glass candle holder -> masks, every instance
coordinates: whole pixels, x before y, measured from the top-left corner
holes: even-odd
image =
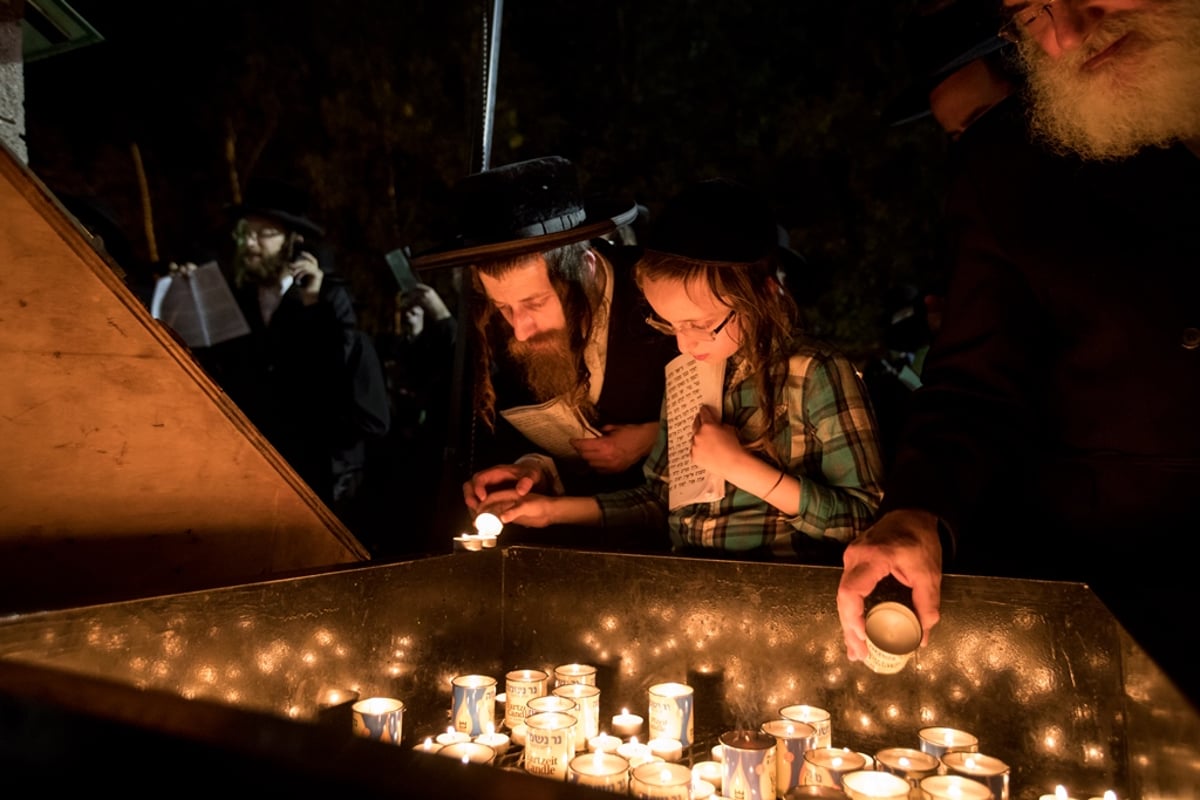
[[[618,794],[627,794],[629,790],[629,762],[616,754],[597,751],[575,756],[568,764],[566,782],[590,787]]]
[[[847,773],[843,777],[843,791],[852,800],[908,800],[912,788],[908,781],[894,774],[873,770],[859,770]]]
[[[816,730],[811,724],[785,719],[769,720],[761,725],[761,731],[775,738],[776,744],[775,762],[776,768],[776,790],[778,795],[785,795],[789,789],[800,784],[800,775],[804,762],[804,755],[808,750],[815,749],[817,739]]]
[[[557,686],[576,684],[596,685],[597,668],[591,665],[576,663],[558,665],[554,670],[554,675]]]
[[[987,786],[996,800],[1009,800],[1009,784],[1011,770],[1006,763],[995,757],[975,752],[949,752],[940,758],[949,775],[957,775],[980,782]]]
[[[579,728],[577,735],[577,750],[583,750],[587,741],[599,734],[600,696],[600,689],[594,685],[583,683],[572,683],[561,685],[552,690],[552,695],[562,697],[571,701],[576,705]]]
[[[818,748],[806,752],[801,774],[801,785],[830,785],[844,790],[842,779],[845,774],[865,769],[866,760],[860,753],[840,748]]]
[[[948,752],[978,752],[978,739],[972,734],[955,728],[934,726],[919,729],[919,749],[939,759]]]
[[[463,763],[492,764],[495,758],[495,752],[491,747],[470,741],[446,745],[437,751],[437,755],[459,760]]]
[[[983,784],[961,776],[945,775],[936,775],[921,779],[919,786],[924,800],[995,800],[990,790]]]
[[[662,761],[643,764],[633,768],[630,775],[629,795],[642,800],[690,800],[691,792],[691,770],[684,765]]]
[[[678,740],[685,749],[694,743],[694,690],[690,686],[679,683],[661,683],[650,687],[648,691],[649,711],[649,738],[654,739],[664,738]]]
[[[830,712],[823,708],[802,704],[784,706],[779,711],[779,717],[812,725],[816,731],[817,739],[816,748],[830,748],[832,743],[831,728],[831,717]]]
[[[483,734],[495,721],[495,699],[497,682],[495,678],[484,675],[460,675],[452,678],[452,701],[451,718],[454,728],[473,737]]]

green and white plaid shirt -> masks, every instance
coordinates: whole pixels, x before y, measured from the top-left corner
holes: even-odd
[[[668,441],[666,415],[661,418],[658,438],[645,463],[646,484],[635,489],[597,495],[605,525],[630,525],[658,529],[666,523],[674,547],[694,546],[738,553],[765,547],[778,558],[796,557],[804,550],[803,536],[846,543],[870,524],[882,498],[882,465],[875,422],[863,384],[852,364],[843,356],[810,344],[801,344],[789,359],[789,376],[778,397],[776,414],[786,415],[786,424],[780,427],[774,443],[790,474],[800,481],[799,514],[789,518],[758,497],[726,483],[726,493],[719,501],[691,504],[668,514]],[[762,410],[755,404],[754,386],[743,367],[730,362],[723,401],[723,422],[734,425],[742,442],[753,441],[763,426]]]

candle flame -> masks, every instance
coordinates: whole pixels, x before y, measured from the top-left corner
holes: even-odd
[[[461,763],[466,764],[468,764],[470,760],[468,754],[464,753],[462,757],[461,758]]]
[[[424,744],[425,748],[431,748],[433,744],[433,740],[432,737],[426,737]]]
[[[495,723],[490,721],[487,725],[487,733],[490,737],[495,734]]]
[[[1068,800],[1068,795],[1067,791],[1063,785],[1057,785],[1055,791],[1055,795],[1058,800]]]
[[[843,759],[839,756],[835,756],[832,760],[832,766],[835,768],[840,768],[843,763]]]
[[[1114,790],[1106,790],[1103,794],[1103,800],[1117,800],[1117,796]]]
[[[909,759],[905,756],[901,756],[898,760],[901,767],[903,768],[907,768],[911,765]]]

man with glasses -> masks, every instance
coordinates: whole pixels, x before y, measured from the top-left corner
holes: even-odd
[[[585,203],[574,164],[561,157],[545,157],[503,166],[467,177],[455,189],[455,236],[449,245],[412,260],[418,271],[466,266],[474,294],[471,311],[474,376],[470,470],[478,469],[462,487],[466,505],[473,513],[485,508],[492,492],[517,486],[555,494],[591,494],[641,483],[641,466],[654,441],[663,394],[665,364],[676,354],[672,343],[645,326],[646,309],[630,273],[637,249],[611,244],[602,238],[637,217],[635,203]]]
[[[879,580],[890,573],[909,586],[926,634],[939,620],[941,570],[1085,581],[1131,635],[1193,702],[1200,702],[1200,681],[1184,637],[1166,619],[1190,602],[1194,570],[1181,551],[1200,528],[1200,260],[1200,23],[1198,0],[1058,0],[1005,3],[1002,35],[1015,40],[1028,77],[1028,130],[1020,113],[971,143],[950,207],[956,254],[942,328],[932,347],[877,523],[846,550],[838,603],[849,658],[864,657],[863,603]]]

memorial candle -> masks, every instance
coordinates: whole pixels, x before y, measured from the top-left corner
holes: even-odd
[[[949,774],[958,775],[978,781],[988,786],[996,800],[1009,800],[1010,767],[999,759],[985,754],[966,752],[951,752],[945,754],[941,759]]]

